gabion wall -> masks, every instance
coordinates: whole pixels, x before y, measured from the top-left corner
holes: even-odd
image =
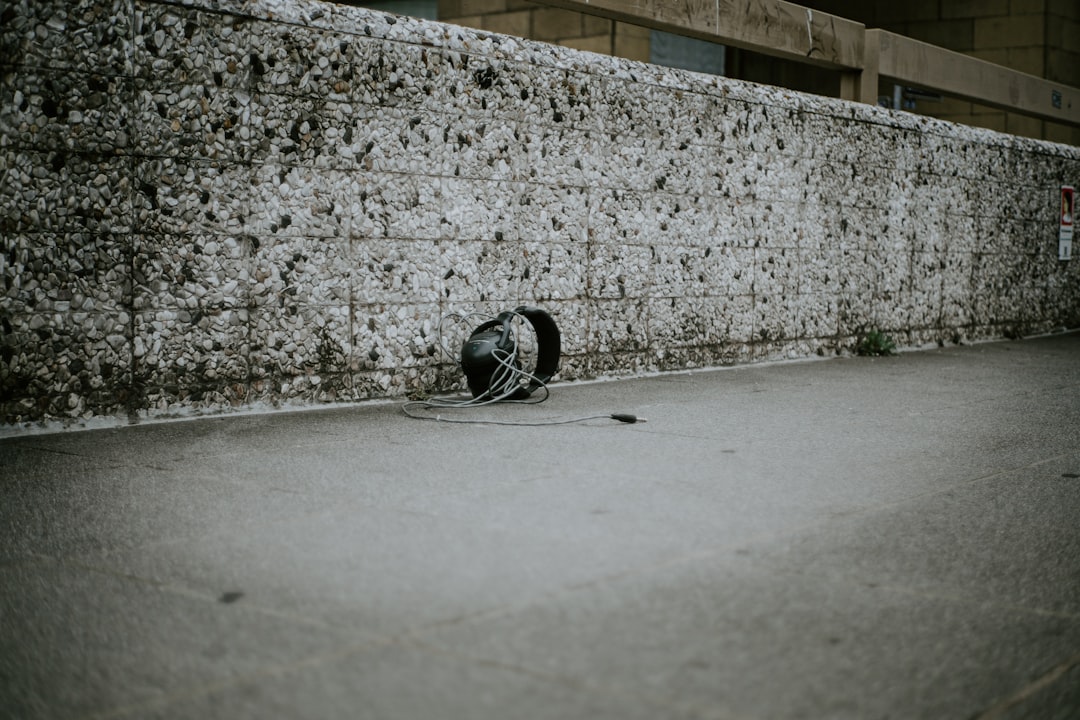
[[[1077,264],[1057,261],[1058,187],[1080,182],[1080,151],[881,110],[315,1],[6,0],[1,4],[0,193],[0,414],[6,423],[100,415],[187,412],[261,403],[322,402],[423,393],[462,385],[458,371],[437,349],[439,319],[449,311],[492,313],[530,302],[551,311],[563,332],[562,380],[847,352],[868,329],[882,329],[907,346],[1014,335],[1076,324],[1080,311]]]

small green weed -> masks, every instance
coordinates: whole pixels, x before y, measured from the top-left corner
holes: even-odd
[[[859,356],[887,356],[895,354],[896,344],[892,337],[876,329],[866,333],[859,342],[856,351]]]

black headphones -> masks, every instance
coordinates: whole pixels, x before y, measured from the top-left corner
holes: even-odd
[[[461,352],[461,365],[474,398],[486,396],[492,400],[526,399],[536,390],[546,385],[557,372],[561,351],[560,334],[556,324],[550,315],[539,308],[522,306],[511,311],[507,311],[477,327],[463,344]],[[526,318],[536,333],[538,344],[536,368],[530,373],[523,371],[517,357],[517,344],[513,330],[513,319],[518,316]],[[530,383],[522,385],[521,378],[527,378]]]

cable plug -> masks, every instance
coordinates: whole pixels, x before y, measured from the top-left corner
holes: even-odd
[[[646,418],[641,418],[631,414],[619,413],[614,413],[609,416],[615,420],[628,424],[643,423],[647,422]]]

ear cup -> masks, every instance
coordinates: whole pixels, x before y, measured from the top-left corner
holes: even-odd
[[[538,308],[527,306],[520,306],[513,311],[525,317],[532,326],[537,337],[538,345],[536,367],[532,374],[534,378],[526,389],[526,393],[529,394],[550,382],[558,371],[561,354],[561,337],[557,325],[552,317],[546,312]]]
[[[476,328],[462,346],[461,363],[471,393],[475,399],[487,395],[493,398],[521,400],[527,398],[536,390],[546,385],[557,372],[561,350],[560,335],[556,324],[549,314],[537,308],[521,305],[513,311],[501,313],[496,319],[488,321]],[[517,345],[513,332],[513,321],[516,316],[522,316],[530,323],[537,337],[537,362],[528,385],[513,386],[523,374],[520,363],[517,359]]]
[[[519,367],[516,360],[512,361],[512,368],[506,365],[507,360],[515,355],[516,345],[509,320],[503,321],[501,314],[499,319],[489,321],[476,328],[462,346],[461,363],[470,391],[475,398],[488,393],[494,395],[499,394],[499,389],[512,379],[510,375]]]

